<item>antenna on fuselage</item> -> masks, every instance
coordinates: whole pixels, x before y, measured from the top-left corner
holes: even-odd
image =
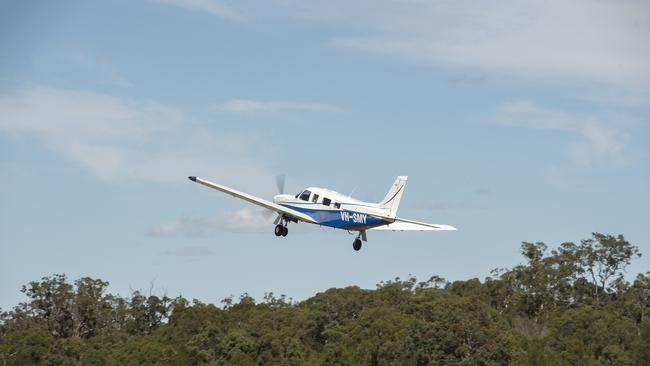
[[[348,196],[350,199],[351,197],[351,195],[355,192],[357,187],[354,187],[353,189]]]

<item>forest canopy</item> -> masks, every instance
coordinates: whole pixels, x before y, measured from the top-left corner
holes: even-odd
[[[0,365],[299,365],[310,364],[333,365],[650,365],[650,272],[630,276],[625,269],[642,253],[621,235],[594,234],[579,243],[566,242],[552,249],[542,242],[521,244],[523,264],[507,269],[495,269],[483,280],[450,281],[435,275],[423,282],[413,278],[383,281],[373,290],[356,287],[332,288],[299,302],[269,292],[259,302],[246,294],[214,304],[134,290],[127,298],[107,293],[108,281],[86,277],[71,281],[63,274],[55,274],[22,286],[25,301],[0,315]]]

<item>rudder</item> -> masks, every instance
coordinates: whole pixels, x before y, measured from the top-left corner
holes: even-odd
[[[381,208],[387,210],[393,214],[396,214],[398,208],[405,188],[408,177],[406,176],[398,176],[391,187],[385,198],[377,205]]]

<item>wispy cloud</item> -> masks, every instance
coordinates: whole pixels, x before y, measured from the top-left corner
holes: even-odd
[[[210,0],[156,0],[165,3],[235,19],[245,13],[253,18],[270,17],[285,21],[300,18],[344,26],[348,33],[329,40],[332,46],[388,55],[435,66],[451,67],[458,75],[475,75],[448,78],[450,83],[469,84],[483,83],[494,74],[565,83],[567,79],[615,85],[622,87],[621,95],[606,95],[602,97],[615,102],[647,105],[650,85],[650,68],[646,67],[650,55],[650,47],[642,47],[650,37],[650,25],[647,2],[642,0],[603,1],[593,0],[526,2],[507,0],[486,1],[477,7],[475,1],[361,0],[352,2],[341,0],[286,0],[270,2],[248,1],[237,2],[230,5]],[[222,106],[228,111],[263,110],[280,106],[259,105],[254,102]]]
[[[64,43],[49,43],[36,49],[32,56],[31,61],[35,71],[41,73],[45,78],[55,79],[59,78],[67,80],[73,80],[80,79],[91,80],[103,86],[131,87],[132,84],[109,59],[84,47],[74,44],[62,42]]]
[[[437,211],[441,211],[453,209],[454,205],[449,202],[445,202],[437,201],[435,202],[419,202],[416,206],[417,208],[425,210]]]
[[[222,132],[217,135],[205,125],[173,107],[150,101],[128,99],[102,93],[44,87],[35,87],[0,95],[0,134],[16,137],[32,137],[63,158],[80,164],[99,177],[106,180],[128,178],[162,182],[183,181],[187,175],[210,171],[210,177],[226,182],[237,183],[249,188],[252,183],[261,181],[272,182],[274,177],[260,163],[259,156],[265,156],[274,149],[257,140],[252,132],[244,136]]]
[[[302,110],[307,111],[337,112],[342,110],[338,107],[330,104],[303,102],[271,101],[260,101],[241,99],[234,99],[221,103],[212,105],[212,109],[219,112],[238,113],[253,113],[266,112],[289,111],[293,110],[298,111]]]
[[[332,41],[335,46],[387,54],[436,65],[448,65],[480,71],[485,70],[536,78],[559,77],[575,77],[616,83],[649,85],[650,71],[646,62],[650,57],[650,48],[641,46],[650,38],[650,23],[647,16],[648,6],[646,1],[603,1],[593,0],[526,2],[501,0],[482,2],[480,7],[472,0],[447,1],[375,0],[363,0],[352,3],[341,0],[315,1],[286,0],[281,3],[292,15],[332,23],[341,23],[363,35],[342,36]]]
[[[529,101],[514,101],[502,105],[497,114],[497,122],[505,125],[522,128],[554,130],[570,133],[580,138],[570,143],[569,150],[571,161],[577,165],[586,166],[594,164],[612,163],[619,164],[628,162],[629,156],[627,146],[629,135],[624,128],[626,120],[622,117],[610,117],[606,120],[599,116],[588,116],[540,107]]]
[[[221,212],[214,216],[209,218],[205,218],[187,217],[165,223],[153,228],[149,232],[150,235],[160,237],[201,237],[211,235],[218,231],[224,230],[233,232],[254,233],[270,232],[275,215],[272,212],[254,208],[245,207],[231,212]]]
[[[481,203],[470,201],[463,201],[455,203],[449,202],[443,202],[439,201],[437,202],[420,202],[415,206],[419,209],[433,211],[439,211],[458,210],[456,209],[465,210],[481,210],[489,208],[487,205]]]
[[[633,92],[605,90],[607,91],[604,91],[583,93],[575,97],[575,99],[593,102],[600,104],[607,104],[616,106],[631,107],[646,107],[650,106],[650,91],[644,90],[637,90]]]
[[[205,12],[212,15],[224,18],[239,20],[243,18],[240,12],[228,5],[220,1],[212,0],[153,0],[157,2],[175,6],[190,10]]]
[[[148,233],[152,236],[159,237],[175,237],[179,236],[196,237],[200,237],[205,235],[206,229],[209,225],[207,220],[186,217],[181,219],[163,223],[150,229]]]
[[[477,85],[484,83],[488,78],[484,75],[459,75],[448,78],[447,81],[452,84]]]
[[[59,51],[59,56],[61,61],[73,65],[82,70],[86,70],[98,74],[104,83],[121,87],[131,87],[132,83],[127,78],[123,76],[113,64],[106,59],[90,52],[88,50],[77,47],[65,47]]]
[[[170,250],[164,252],[166,255],[180,257],[202,257],[209,256],[214,254],[211,249],[205,246],[190,246],[188,247],[183,247]]]
[[[230,213],[222,213],[218,215],[212,220],[213,224],[220,228],[237,232],[268,232],[271,226],[270,223],[277,217],[272,212],[262,209],[255,209],[246,207]]]

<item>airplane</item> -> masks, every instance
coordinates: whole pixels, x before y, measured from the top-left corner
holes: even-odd
[[[234,189],[190,175],[187,179],[276,212],[278,215],[274,222],[275,226],[275,235],[285,237],[288,233],[288,224],[302,222],[340,229],[358,233],[353,243],[353,248],[356,252],[362,248],[362,241],[367,241],[367,230],[422,231],[457,230],[454,226],[439,224],[431,224],[397,217],[396,215],[407,181],[407,176],[398,176],[383,200],[378,203],[367,203],[325,188],[311,187],[305,188],[295,195],[283,194],[284,180],[278,182],[278,187],[280,194],[274,196],[272,202]]]

